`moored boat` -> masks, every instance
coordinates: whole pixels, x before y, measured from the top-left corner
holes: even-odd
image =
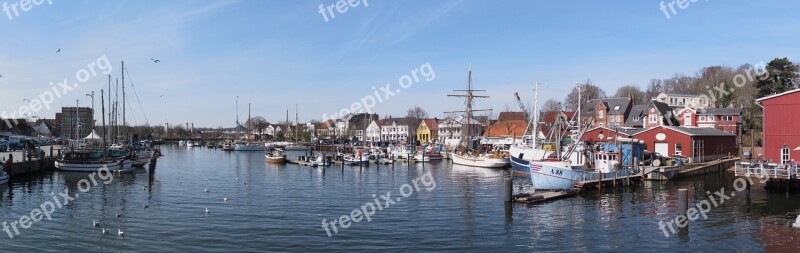
[[[285,154],[283,150],[279,149],[276,149],[269,148],[265,149],[265,159],[267,163],[283,164],[285,161]]]
[[[510,163],[509,159],[505,155],[499,154],[490,154],[472,155],[452,153],[451,152],[450,157],[454,164],[456,164],[473,167],[490,168],[503,168],[507,167]]]
[[[5,168],[1,163],[0,166],[0,185],[5,184],[6,184],[9,182],[10,176],[5,170]]]

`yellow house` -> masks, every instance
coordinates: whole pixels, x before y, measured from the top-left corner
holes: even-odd
[[[423,119],[420,123],[417,129],[417,140],[420,143],[425,143],[431,141],[435,141],[438,137],[438,124],[437,119]]]

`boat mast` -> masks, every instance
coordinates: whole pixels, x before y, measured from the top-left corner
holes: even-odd
[[[534,94],[534,107],[533,111],[534,115],[533,129],[531,134],[533,139],[532,146],[535,149],[537,145],[538,133],[537,127],[538,128],[539,117],[538,106],[538,92],[540,84],[540,82],[535,83]]]
[[[298,140],[299,129],[298,108],[297,110],[298,106],[296,103],[296,112],[295,129],[295,142],[299,141]]]
[[[238,101],[239,97],[237,95],[236,100],[236,122],[235,131],[235,141],[238,141],[239,139],[239,126],[240,124],[238,120],[239,120],[238,109]]]
[[[577,112],[578,116],[578,127],[577,132],[580,132],[581,128],[581,107],[582,101],[581,90],[581,86],[579,82],[576,82],[577,87],[578,91],[578,100],[577,98],[578,104],[578,108]]]
[[[108,86],[109,94],[108,92],[109,98],[109,123],[105,130],[106,132],[106,139],[112,136],[113,136],[112,120],[112,109],[111,102],[112,104],[111,93],[111,75],[108,75]]]
[[[124,61],[121,61],[121,69],[122,73],[121,77],[122,81],[122,93],[123,97],[122,104],[122,116],[124,135],[126,138],[129,133],[127,128],[126,115],[126,97],[125,93],[124,76]],[[123,139],[123,143],[127,142]]]
[[[480,110],[475,110],[472,108],[473,98],[489,98],[489,96],[478,95],[474,95],[473,92],[478,91],[486,91],[484,90],[476,90],[472,89],[471,66],[470,62],[468,73],[468,86],[466,90],[453,90],[459,92],[461,91],[466,93],[463,95],[447,95],[453,97],[466,97],[466,111],[462,111],[444,112],[449,113],[462,112],[466,116],[466,139],[467,143],[465,146],[470,150],[473,143],[472,142],[471,132],[472,118],[472,113],[475,111],[489,111],[492,109]]]
[[[106,139],[108,135],[105,132],[107,129],[105,121],[105,115],[104,96],[104,92],[101,88],[101,112],[103,128],[104,131],[103,136],[104,134],[103,143],[103,147],[104,149],[107,148],[107,143]]]
[[[75,141],[78,142],[80,138],[79,137],[80,124],[79,119],[79,100],[76,100],[76,108],[75,123],[76,121],[75,128],[76,126],[75,133],[76,131],[75,136],[76,136]]]
[[[249,142],[250,139],[249,139],[251,132],[250,128],[251,126],[251,103],[248,103],[248,114],[247,129],[245,135],[246,140]]]

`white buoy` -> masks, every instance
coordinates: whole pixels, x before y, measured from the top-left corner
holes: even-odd
[[[800,215],[798,215],[798,217],[796,219],[795,223],[793,223],[793,227],[796,228],[800,228]]]

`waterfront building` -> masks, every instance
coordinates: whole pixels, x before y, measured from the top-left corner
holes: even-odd
[[[763,123],[763,133],[762,142],[764,158],[775,162],[784,163],[788,163],[796,160],[800,155],[800,112],[800,88],[794,90],[758,99],[756,101],[763,109],[762,115]]]
[[[433,142],[437,141],[439,131],[438,126],[438,119],[434,118],[435,119],[425,119],[421,120],[416,132],[416,138],[419,143]]]
[[[588,143],[609,142],[614,142],[615,137],[632,138],[644,141],[644,149],[650,152],[658,153],[665,157],[680,156],[687,157],[690,162],[703,162],[716,159],[730,155],[738,155],[738,148],[736,135],[719,130],[715,128],[708,128],[669,126],[658,126],[647,129],[597,127],[587,131],[581,140]]]
[[[498,117],[498,120],[490,125],[483,134],[484,137],[491,138],[500,138],[504,139],[509,138],[515,139],[520,138],[524,135],[528,125],[527,117],[524,112],[501,112]],[[477,133],[472,135],[478,135]]]
[[[410,122],[414,120],[406,118],[390,118],[392,117],[382,120],[381,131],[381,136],[382,140],[397,143],[407,143],[411,141],[410,137],[410,133],[409,129],[412,124]]]
[[[62,107],[61,111],[62,121],[58,122],[61,126],[61,132],[62,136],[71,139],[79,139],[91,134],[94,122],[93,115],[93,111],[91,107]]]
[[[382,141],[381,136],[381,121],[379,120],[374,120],[369,123],[369,124],[366,129],[366,141],[373,142],[378,142]]]

